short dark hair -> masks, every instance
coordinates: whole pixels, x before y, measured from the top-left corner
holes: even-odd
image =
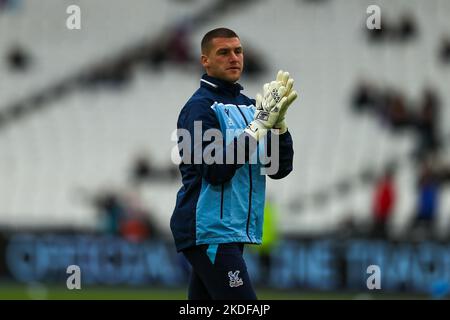
[[[217,28],[210,31],[205,34],[201,42],[201,52],[204,53],[208,51],[211,41],[215,38],[235,38],[233,37],[239,38],[239,36],[232,30],[227,28],[221,27],[222,28]]]

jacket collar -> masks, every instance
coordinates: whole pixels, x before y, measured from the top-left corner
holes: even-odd
[[[204,87],[210,89],[224,92],[232,95],[233,96],[238,96],[243,88],[239,83],[232,83],[216,78],[210,76],[206,74],[204,74],[201,79],[201,87]]]

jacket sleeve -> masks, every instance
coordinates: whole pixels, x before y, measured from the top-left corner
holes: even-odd
[[[279,162],[278,171],[274,174],[268,176],[273,179],[281,179],[287,176],[293,169],[293,158],[294,154],[292,136],[288,131],[281,135],[278,135],[279,141],[278,153],[279,158]],[[275,134],[270,131],[267,136],[267,142],[268,154],[271,158],[273,152],[276,152],[275,144],[272,143],[272,139]],[[272,165],[270,162],[266,167]]]
[[[215,113],[210,106],[208,101],[202,100],[194,100],[189,102],[183,109],[178,120],[178,129],[186,129],[191,138],[190,149],[190,155],[186,154],[185,150],[179,152],[183,162],[188,158],[191,164],[195,167],[196,171],[211,185],[220,185],[232,179],[237,169],[243,166],[243,163],[238,164],[237,157],[239,148],[245,148],[245,162],[247,162],[251,153],[249,149],[251,145],[248,141],[249,136],[245,139],[236,138],[229,144],[225,146],[223,141],[203,141],[202,137],[205,132],[210,129],[220,130],[220,125]],[[218,144],[222,144],[220,148],[214,150],[222,150],[223,154],[221,163],[217,163],[207,164],[203,158],[204,150],[209,146],[211,149],[211,144]],[[233,160],[231,164],[226,164],[227,154],[233,152]],[[178,141],[180,148],[180,137]],[[194,126],[197,122],[197,127]]]

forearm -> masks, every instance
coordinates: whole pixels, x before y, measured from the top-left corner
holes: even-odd
[[[273,179],[281,179],[287,176],[293,169],[293,160],[294,154],[292,137],[288,130],[283,134],[279,135],[274,138],[278,138],[278,143],[273,143],[272,139],[275,137],[272,133],[268,137],[268,141],[267,146],[268,150],[268,154],[271,160],[271,162],[265,166],[267,167],[271,167],[275,164],[273,162],[276,157],[278,163],[276,172],[272,174],[268,174],[269,177]]]

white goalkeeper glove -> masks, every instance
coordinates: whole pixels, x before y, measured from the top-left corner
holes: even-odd
[[[280,110],[278,119],[276,123],[274,124],[273,128],[279,130],[278,134],[284,134],[287,130],[287,125],[285,119],[286,112],[289,107],[298,96],[297,92],[293,89],[294,79],[290,78],[289,72],[284,72],[280,70],[277,75],[276,81],[280,83],[286,90],[285,94],[287,98],[286,102]]]
[[[259,92],[256,96],[256,110],[254,115],[254,119],[247,127],[244,131],[250,135],[258,141],[273,127],[278,120],[280,111],[284,109],[287,101],[286,92],[286,88],[283,86],[281,81],[273,81],[264,85],[263,92],[263,97]]]

